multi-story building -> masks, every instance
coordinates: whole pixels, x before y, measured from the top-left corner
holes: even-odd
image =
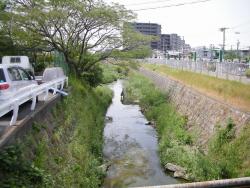
[[[158,36],[159,38],[159,40],[157,41],[152,41],[151,43],[151,47],[152,49],[161,50],[160,44],[161,44],[160,40],[161,32],[161,25],[154,23],[143,23],[133,22],[135,23],[131,23],[131,24],[137,31],[146,35]]]
[[[182,47],[183,47],[181,37],[179,35],[175,34],[170,34],[170,49],[173,51],[181,51]]]
[[[174,33],[172,34],[161,34],[161,25],[154,23],[143,23],[133,22],[135,23],[131,23],[132,27],[133,27],[139,32],[146,35],[158,36],[160,40],[156,41],[152,41],[150,45],[153,50],[159,50],[164,52],[165,55],[167,51],[173,51],[184,52],[190,51],[190,46],[185,44],[185,40],[183,38],[183,41],[179,35]]]
[[[160,46],[162,51],[165,53],[170,50],[171,50],[171,48],[170,35],[168,34],[161,34],[161,46]]]
[[[186,54],[187,54],[191,52],[191,46],[188,44],[184,44],[184,51],[183,49],[185,55]]]

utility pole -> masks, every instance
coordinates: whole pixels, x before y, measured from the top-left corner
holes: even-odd
[[[230,28],[222,27],[224,28],[220,28],[220,30],[223,34],[223,38],[222,51],[222,56],[224,56],[225,46],[225,39],[226,41],[225,32],[226,30]]]
[[[237,41],[237,56],[239,60],[240,63],[240,61],[239,48],[240,43],[238,39]]]
[[[163,54],[165,60],[166,58],[165,45],[165,38],[163,36]]]
[[[182,55],[184,61],[184,51],[185,43],[184,36],[182,36],[183,41],[182,42]]]
[[[239,46],[240,44],[239,39],[238,38],[237,43],[236,47],[237,45],[236,50],[236,55],[240,62],[239,50]],[[241,33],[239,32],[235,32],[236,35],[239,35]]]

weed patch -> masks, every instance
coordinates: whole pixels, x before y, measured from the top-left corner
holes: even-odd
[[[250,171],[250,137],[246,135],[250,135],[250,126],[246,126],[244,130],[239,135],[235,135],[235,124],[230,120],[225,128],[219,128],[209,143],[207,154],[194,145],[196,136],[186,129],[187,119],[176,112],[175,108],[169,103],[167,95],[160,92],[151,81],[137,73],[133,73],[125,85],[125,100],[132,102],[138,99],[141,107],[147,118],[148,119],[156,123],[156,129],[158,133],[159,141],[159,153],[162,165],[170,162],[186,168],[190,179],[195,181],[199,180],[200,181],[248,176]]]
[[[130,61],[116,61],[118,62],[108,63],[104,63],[100,64],[100,66],[102,69],[103,78],[102,79],[102,83],[110,83],[117,80],[118,79],[123,79],[127,77],[130,69],[136,69],[138,68],[138,64],[136,62]]]

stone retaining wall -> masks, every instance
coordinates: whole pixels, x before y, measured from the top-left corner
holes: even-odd
[[[216,100],[205,95],[191,88],[184,85],[177,81],[173,80],[166,76],[161,75],[153,71],[148,70],[144,68],[140,68],[140,72],[144,75],[149,78],[163,91],[169,93],[170,100],[176,107],[177,111],[188,118],[188,129],[197,135],[197,144],[203,146],[204,146],[215,131],[216,125],[225,126],[230,117],[236,125],[236,134],[245,126],[250,124],[250,112],[244,112],[220,101]]]

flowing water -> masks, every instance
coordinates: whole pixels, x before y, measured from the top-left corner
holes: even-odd
[[[136,186],[148,186],[155,185],[174,184],[179,182],[170,176],[166,175],[161,167],[157,151],[157,135],[155,130],[151,126],[145,125],[147,121],[143,114],[140,111],[140,107],[137,105],[125,105],[121,103],[122,82],[120,80],[111,85],[114,95],[112,103],[107,112],[107,116],[112,117],[112,121],[106,123],[104,131],[105,142],[103,151],[105,158],[111,162],[111,166],[108,170],[103,187],[108,188],[133,187]]]

